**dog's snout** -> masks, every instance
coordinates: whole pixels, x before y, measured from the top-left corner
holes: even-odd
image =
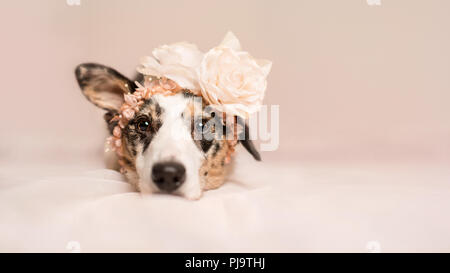
[[[186,172],[185,168],[182,164],[175,162],[166,162],[162,163],[157,163],[153,166],[152,171],[152,180],[158,187],[160,189],[167,192],[171,192],[177,189],[185,181],[186,177]]]

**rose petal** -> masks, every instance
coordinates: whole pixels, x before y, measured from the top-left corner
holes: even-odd
[[[120,147],[121,147],[122,143],[121,139],[116,139],[114,142],[114,144],[117,148]]]
[[[206,101],[213,105],[220,105],[220,108],[231,114],[246,117],[259,110],[263,100],[267,84],[266,79],[271,67],[271,62],[264,60],[256,60],[248,53],[240,50],[240,44],[236,37],[230,32],[225,37],[224,41],[217,47],[212,49],[206,53],[198,70],[198,75],[201,88],[201,92]]]
[[[122,128],[125,128],[126,123],[125,122],[122,118],[120,121],[119,119],[118,126],[119,124],[120,128],[124,129]]]
[[[115,137],[120,138],[121,136],[121,130],[119,126],[115,126],[113,130],[113,134]]]
[[[153,50],[152,54],[159,62],[162,66],[169,65],[181,65],[187,67],[194,67],[198,66],[201,61],[203,57],[203,53],[199,50],[195,44],[183,42],[168,45],[164,45],[160,47]]]
[[[263,72],[265,77],[267,77],[270,71],[272,66],[272,62],[267,60],[261,59],[255,61],[257,62],[257,63],[261,68]]]
[[[135,111],[133,109],[129,108],[127,109],[126,109],[122,112],[122,116],[123,115],[125,119],[130,120],[134,117],[135,113]]]
[[[241,46],[239,41],[235,35],[230,31],[228,31],[220,45],[220,46],[227,47],[228,47],[236,51],[240,51],[241,50]]]
[[[133,105],[137,103],[137,100],[135,96],[131,94],[125,94],[124,97],[125,102],[129,104],[129,105]]]

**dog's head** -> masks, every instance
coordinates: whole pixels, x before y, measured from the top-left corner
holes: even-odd
[[[225,162],[236,144],[240,142],[258,162],[260,157],[249,137],[248,128],[244,121],[236,117],[232,117],[233,122],[229,122],[230,119],[208,107],[201,99],[186,90],[171,96],[156,94],[145,100],[133,117],[121,131],[122,155],[121,162],[128,180],[144,193],[167,192],[178,194],[190,199],[198,199],[204,190],[216,188],[223,184],[229,165]],[[135,83],[112,68],[97,64],[88,63],[79,65],[75,71],[77,80],[83,93],[89,101],[106,111],[105,118],[111,135],[118,122],[112,119],[118,112],[124,101],[124,94],[133,93],[137,87]],[[240,132],[239,142],[229,140],[226,132]],[[143,78],[137,78],[136,82],[142,82]]]

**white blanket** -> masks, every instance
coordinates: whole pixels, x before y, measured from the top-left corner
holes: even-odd
[[[206,192],[200,201],[189,201],[179,197],[159,194],[141,197],[117,172],[99,168],[102,162],[98,159],[76,165],[65,162],[47,164],[42,162],[29,164],[4,163],[0,170],[0,251],[29,252],[118,252],[347,252],[450,251],[450,178],[448,166],[428,163],[357,163],[274,161],[260,163],[252,162],[245,153],[238,161],[236,172],[221,189]]]

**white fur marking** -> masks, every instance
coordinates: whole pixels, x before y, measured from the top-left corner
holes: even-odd
[[[197,199],[201,197],[202,191],[199,176],[199,170],[201,166],[203,155],[194,142],[191,136],[191,130],[186,124],[181,115],[187,107],[188,100],[181,94],[171,96],[154,95],[154,98],[159,104],[163,110],[162,117],[162,125],[152,140],[148,148],[143,154],[138,152],[136,160],[136,167],[139,178],[139,187],[143,193],[150,193],[160,191],[151,179],[151,171],[154,164],[159,162],[170,161],[175,161],[183,164],[186,169],[186,181],[175,193],[183,196],[189,199]]]

